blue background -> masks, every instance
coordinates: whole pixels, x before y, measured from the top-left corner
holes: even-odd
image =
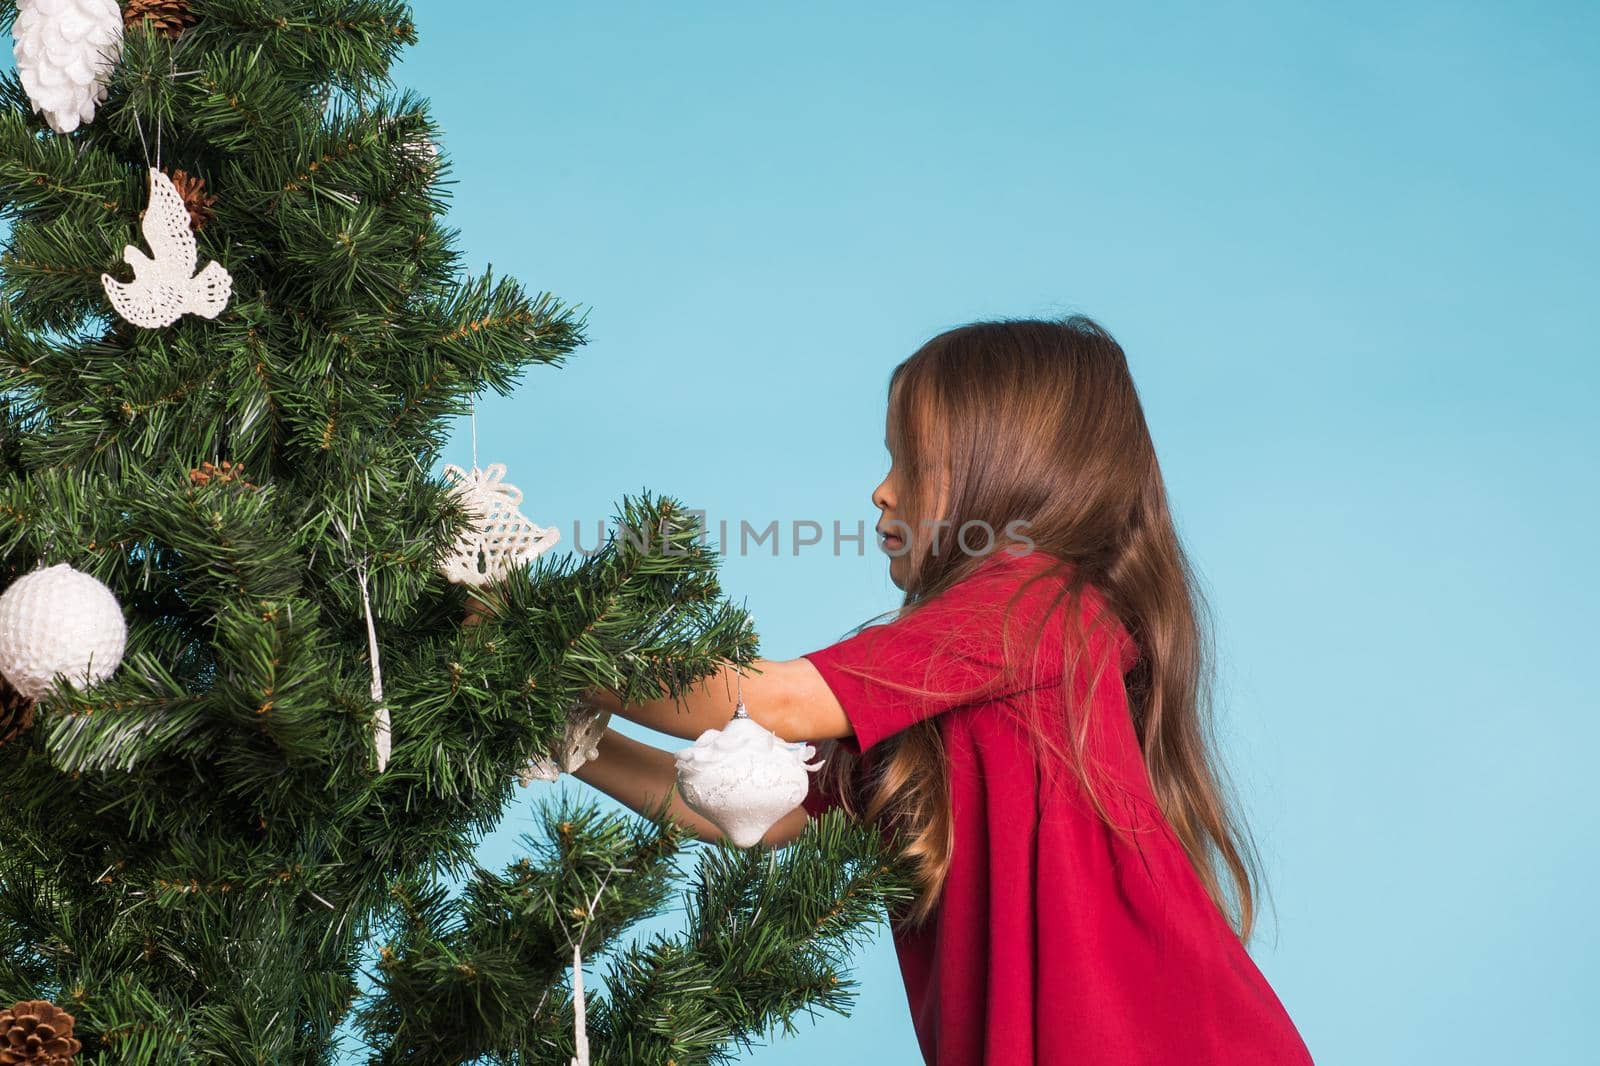
[[[479,404],[479,458],[506,462],[536,521],[592,532],[621,494],[648,486],[733,521],[873,521],[868,494],[883,472],[884,385],[890,368],[934,332],[979,317],[1087,312],[1109,327],[1130,354],[1181,526],[1218,616],[1219,733],[1267,867],[1273,902],[1253,951],[1322,1064],[1589,1064],[1600,955],[1592,885],[1600,871],[1590,763],[1600,741],[1592,662],[1598,385],[1600,10],[1591,4],[853,5],[423,3],[416,5],[422,37],[398,79],[432,98],[458,185],[452,215],[469,258],[588,307],[591,342],[565,369],[532,372],[514,397]],[[725,587],[753,610],[769,657],[797,656],[897,602],[876,549],[793,548],[786,527],[780,553],[728,558]],[[893,951],[885,935],[861,961],[859,1007],[754,1053],[760,1063],[910,1064],[918,1061]],[[548,786],[535,786],[483,850],[487,863],[505,862]],[[471,462],[464,425],[449,458]]]
[[[565,370],[531,373],[517,396],[480,405],[480,457],[507,461],[537,520],[591,528],[621,492],[647,485],[733,520],[873,520],[868,494],[884,471],[884,392],[888,370],[934,332],[981,316],[1090,313],[1113,331],[1130,355],[1184,534],[1210,593],[1220,632],[1219,732],[1265,861],[1273,899],[1254,953],[1322,1064],[1592,1064],[1600,946],[1591,900],[1600,862],[1590,768],[1600,741],[1592,662],[1600,290],[1600,9],[1591,4],[857,5],[577,5],[420,3],[422,41],[400,78],[433,98],[459,182],[453,215],[472,257],[590,307],[591,342]],[[727,560],[726,587],[751,607],[770,657],[797,656],[897,601],[882,556],[789,548]],[[888,937],[861,961],[859,1009],[752,1055],[760,1063],[912,1064],[918,1057]],[[498,862],[529,819],[520,809],[487,853]]]

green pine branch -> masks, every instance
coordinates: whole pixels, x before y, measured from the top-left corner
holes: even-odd
[[[576,947],[588,955],[601,952],[634,921],[662,907],[673,881],[672,861],[686,839],[683,831],[669,823],[637,822],[567,803],[542,810],[543,839],[526,838],[531,854],[500,874],[479,869],[458,898],[435,887],[418,886],[380,953],[376,976],[380,993],[363,1009],[359,1020],[377,1052],[373,1061],[427,1063],[468,1061],[547,1041],[563,1002],[552,994]]]
[[[621,935],[641,918],[660,909],[685,876],[675,861],[690,839],[681,827],[603,816],[560,801],[541,811],[542,836],[524,841],[530,853],[499,875],[480,870],[459,897],[440,885],[411,885],[377,963],[378,994],[359,1014],[377,1063],[439,1063],[469,1061],[566,1064],[573,1054],[574,1005],[570,988],[559,981],[577,944],[587,966],[611,953],[605,982],[586,996],[593,1061],[618,1066],[672,1061],[685,1064],[728,1061],[731,1047],[747,1047],[772,1032],[791,1031],[800,1012],[848,1010],[853,988],[841,972],[847,954],[885,913],[909,897],[909,871],[887,856],[877,835],[833,813],[817,821],[781,853],[763,847],[742,852],[724,846],[696,848],[686,933],[623,944]]]
[[[596,1009],[595,1061],[608,1063],[729,1062],[733,1047],[747,1047],[773,1031],[792,1032],[797,1014],[826,1010],[848,1013],[854,986],[843,976],[843,965],[881,917],[910,899],[910,869],[888,852],[874,829],[856,824],[837,811],[813,820],[795,842],[776,855],[763,848],[740,851],[723,845],[703,851],[694,876],[685,931],[637,946],[616,959],[606,985],[616,991]]]

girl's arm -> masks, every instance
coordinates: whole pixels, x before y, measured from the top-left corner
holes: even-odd
[[[741,680],[748,715],[784,741],[803,742],[851,736],[854,731],[835,695],[808,659],[800,658],[792,660],[757,660]],[[730,663],[688,690],[681,702],[667,697],[623,706],[614,692],[593,689],[586,694],[591,702],[625,718],[671,736],[694,740],[707,729],[724,727],[734,713],[739,687],[738,670]],[[473,625],[492,613],[492,608],[469,593],[464,625]]]
[[[783,740],[803,742],[850,736],[854,732],[835,695],[809,660],[802,658],[791,660],[758,660],[743,674],[742,687],[749,716]],[[687,691],[681,701],[668,697],[624,705],[614,692],[593,689],[586,695],[592,702],[631,721],[669,735],[694,740],[707,729],[724,727],[733,715],[740,685],[737,669],[729,663]]]
[[[786,741],[809,741],[850,736],[853,729],[829,687],[809,661],[803,658],[789,661],[758,660],[742,680],[749,716]],[[721,829],[686,806],[676,791],[676,766],[673,754],[607,729],[598,746],[597,757],[580,766],[573,775],[647,817],[667,798],[669,815],[706,841],[722,839]],[[668,697],[623,706],[614,692],[592,689],[586,696],[597,705],[657,731],[691,740],[707,729],[724,727],[733,715],[739,684],[738,672],[730,663],[691,688],[680,703]],[[810,818],[803,806],[794,808],[769,829],[762,842],[777,848],[792,842]],[[469,595],[465,625],[475,624],[491,612],[486,605]]]
[[[688,807],[674,788],[676,777],[675,761],[672,754],[608,729],[599,743],[597,757],[585,763],[574,772],[574,776],[606,793],[636,812],[645,815],[654,814],[666,800],[669,816],[703,840],[714,841],[723,838],[721,830]],[[796,807],[770,828],[763,838],[763,843],[776,847],[790,843],[804,827],[810,815],[803,807]]]

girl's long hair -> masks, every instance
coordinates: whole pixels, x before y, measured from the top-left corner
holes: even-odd
[[[1099,815],[1121,831],[1103,797],[1101,776],[1086,754],[1089,730],[1084,674],[1091,694],[1105,679],[1122,684],[1156,800],[1211,898],[1241,938],[1248,941],[1254,922],[1259,875],[1253,846],[1232,809],[1211,741],[1209,720],[1210,634],[1195,577],[1175,530],[1157,457],[1123,350],[1107,331],[1086,316],[1074,315],[1061,320],[985,320],[950,330],[931,339],[893,371],[889,389],[889,441],[897,466],[897,514],[913,528],[902,616],[972,574],[984,560],[977,550],[957,550],[952,534],[964,527],[1019,531],[1057,562],[1037,576],[1061,578],[1055,602],[1077,639],[1066,639],[1065,722],[1026,722],[1044,768],[1069,766]],[[857,775],[856,758],[836,743],[827,743],[823,785],[859,816],[892,828],[913,864],[922,891],[903,919],[920,923],[935,911],[954,847],[947,773],[936,719],[929,719],[886,739],[871,755],[872,773]],[[1089,647],[1106,648],[1081,627],[1106,613],[1137,644],[1138,658],[1126,672],[1086,658]],[[936,551],[923,530],[948,530]]]

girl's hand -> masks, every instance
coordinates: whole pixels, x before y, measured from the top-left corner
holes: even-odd
[[[600,790],[641,815],[654,814],[665,800],[667,815],[701,840],[712,841],[723,839],[724,835],[716,825],[688,807],[676,789],[676,762],[673,754],[608,729],[600,740],[597,757],[574,770],[573,776]],[[763,837],[762,843],[775,847],[783,847],[795,839],[809,821],[809,814],[803,806],[798,806],[778,820]]]
[[[465,626],[476,625],[484,619],[492,617],[493,612],[489,605],[479,599],[469,591],[467,596],[466,611],[461,624]]]

